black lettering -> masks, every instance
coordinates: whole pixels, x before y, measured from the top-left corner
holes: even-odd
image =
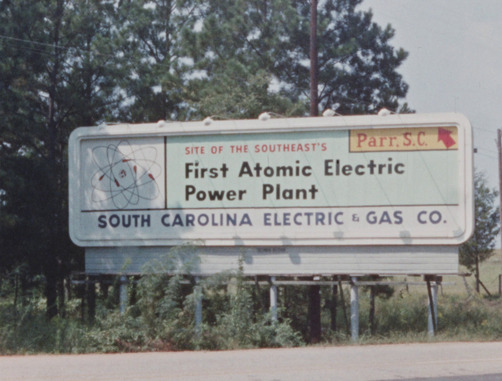
[[[191,185],[187,185],[185,188],[185,201],[188,201],[191,195],[195,194],[196,190],[195,186]]]
[[[247,161],[244,161],[241,166],[241,168],[239,172],[238,177],[243,177],[241,176],[246,175],[252,177],[253,177],[253,173],[249,164]]]
[[[104,215],[100,215],[98,218],[98,227],[101,228],[106,228],[107,226],[106,220],[106,216]]]
[[[327,176],[333,176],[332,167],[333,160],[329,159],[330,160],[325,160],[324,167],[324,175]]]

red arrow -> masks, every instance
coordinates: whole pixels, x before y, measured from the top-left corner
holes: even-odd
[[[456,142],[451,136],[452,132],[446,129],[438,127],[438,142],[441,141],[443,142],[447,149],[456,144]]]

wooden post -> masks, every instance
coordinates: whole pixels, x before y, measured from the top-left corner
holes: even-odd
[[[316,343],[320,342],[321,336],[321,313],[320,304],[321,300],[320,295],[320,286],[316,285],[310,285],[309,288],[309,306],[308,310],[310,331],[311,342]]]
[[[311,0],[311,7],[310,30],[310,116],[318,116],[318,61],[317,38],[317,0]]]
[[[331,322],[330,327],[332,331],[336,331],[337,329],[337,302],[338,296],[337,298],[338,291],[338,287],[335,283],[332,287],[332,295],[330,307]]]
[[[317,31],[317,0],[311,0],[310,19],[310,116],[318,116],[318,80],[317,76],[318,70]],[[309,309],[308,314],[310,326],[311,340],[314,343],[319,342],[321,338],[321,310],[320,305],[321,301],[320,296],[320,286],[313,285],[309,287]]]

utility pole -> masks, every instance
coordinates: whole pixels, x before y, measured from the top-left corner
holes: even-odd
[[[310,34],[310,116],[318,116],[318,62],[317,39],[317,0],[311,0]],[[309,295],[308,318],[310,329],[310,338],[312,343],[316,343],[320,341],[321,337],[321,305],[320,286],[316,285],[311,285],[309,288]]]
[[[318,61],[317,38],[317,0],[311,0],[311,7],[310,30],[310,116],[318,116]]]

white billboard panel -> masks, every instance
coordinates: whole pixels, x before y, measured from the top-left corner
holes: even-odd
[[[472,148],[471,127],[465,117],[456,114],[403,115],[281,119],[216,121],[209,124],[202,122],[183,122],[79,128],[72,133],[70,140],[70,232],[73,242],[84,247],[119,246],[170,246],[194,242],[204,246],[435,245],[457,245],[468,239],[473,229]]]
[[[449,245],[445,246],[315,246],[247,247],[188,247],[171,250],[164,247],[86,247],[85,268],[87,274],[108,274],[137,275],[152,271],[164,271],[168,262],[170,271],[188,272],[192,275],[212,275],[224,272],[242,270],[243,275],[268,275],[299,276],[345,274],[356,276],[371,274],[388,275],[409,274],[422,275],[427,274],[442,275],[458,273],[458,247]]]

